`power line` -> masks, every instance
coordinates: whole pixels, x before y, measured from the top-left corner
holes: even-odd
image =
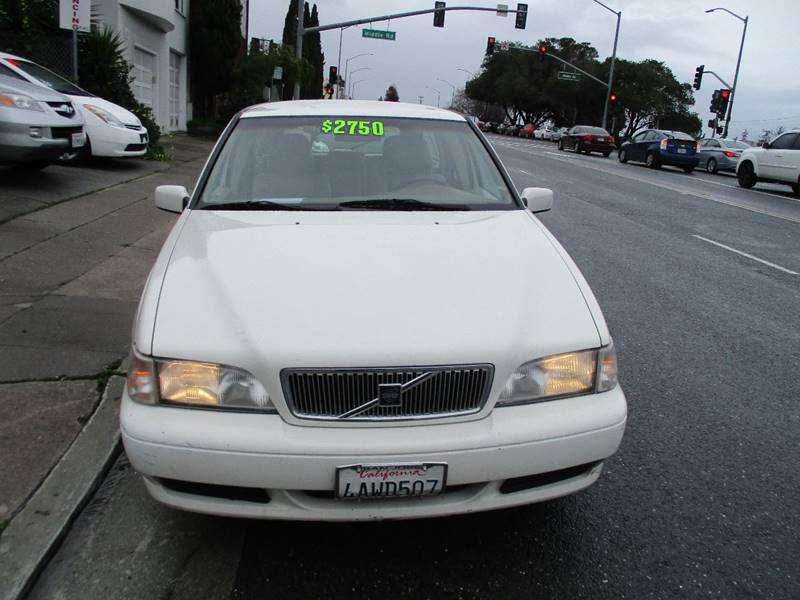
[[[771,118],[750,120],[732,120],[731,123],[741,124],[748,123],[756,123],[774,121],[779,121],[793,119],[800,119],[800,115],[790,115],[788,116]]]

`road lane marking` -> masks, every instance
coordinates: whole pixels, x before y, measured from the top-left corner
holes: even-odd
[[[697,235],[692,234],[692,237],[696,238],[750,259],[791,275],[800,275],[800,273],[791,270],[776,264],[757,257],[713,240]]]
[[[522,169],[517,168],[515,169],[522,173],[526,175],[532,175],[532,174]]]

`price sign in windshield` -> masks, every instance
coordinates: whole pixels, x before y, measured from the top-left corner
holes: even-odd
[[[331,119],[327,119],[322,122],[321,128],[321,132],[327,134],[359,136],[384,136],[384,125],[382,121]]]

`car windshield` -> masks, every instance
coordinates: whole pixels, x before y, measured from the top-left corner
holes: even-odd
[[[504,210],[520,208],[487,149],[466,122],[401,118],[304,116],[300,117],[246,117],[239,120],[216,159],[195,208],[273,210]]]
[[[44,85],[60,93],[82,96],[90,96],[92,95],[57,74],[33,62],[14,59],[7,59],[10,63],[22,70],[39,81]]]

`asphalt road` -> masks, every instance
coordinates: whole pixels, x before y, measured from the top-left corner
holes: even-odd
[[[541,217],[581,267],[601,303],[619,349],[622,383],[630,401],[628,429],[622,446],[596,485],[576,496],[526,508],[437,520],[358,524],[316,524],[240,521],[187,514],[163,508],[150,500],[123,454],[40,578],[29,598],[198,598],[238,600],[272,598],[592,598],[800,598],[800,455],[798,451],[800,403],[800,200],[776,185],[740,191],[732,178],[619,164],[612,158],[558,153],[554,145],[490,136],[518,187],[541,186],[555,190],[555,209]]]

